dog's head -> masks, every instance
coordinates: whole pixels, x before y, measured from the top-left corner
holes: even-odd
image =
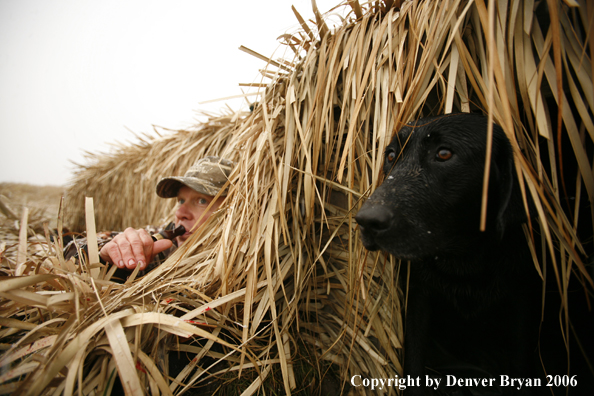
[[[413,260],[426,258],[455,256],[480,247],[478,242],[486,238],[500,239],[509,225],[523,222],[523,217],[515,173],[512,147],[502,129],[494,124],[488,195],[487,230],[483,233],[479,232],[482,190],[487,142],[488,118],[474,114],[453,114],[432,118],[421,119],[402,128],[385,150],[384,163],[385,181],[369,198],[355,217],[359,225],[364,246],[370,250],[384,250],[399,258]]]

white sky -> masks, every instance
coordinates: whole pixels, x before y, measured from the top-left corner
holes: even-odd
[[[135,141],[133,132],[152,132],[152,124],[176,130],[196,123],[198,110],[218,112],[227,104],[236,110],[245,104],[245,99],[199,105],[200,102],[242,94],[239,83],[261,82],[259,71],[266,63],[239,50],[241,45],[277,60],[285,50],[275,38],[288,31],[296,31],[298,23],[291,9],[292,4],[306,20],[314,17],[310,0],[229,0],[225,1],[203,0],[134,1],[128,0],[0,0],[0,182],[16,182],[40,185],[65,185],[71,178],[74,167],[71,162],[84,163],[83,151],[104,152],[110,149],[109,142]],[[316,0],[319,9],[324,13],[339,4],[341,0]],[[255,90],[243,88],[245,93]]]

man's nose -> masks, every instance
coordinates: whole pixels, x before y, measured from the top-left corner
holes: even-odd
[[[191,217],[191,211],[189,211],[186,205],[186,203],[179,205],[178,209],[177,209],[175,214],[177,218],[182,219],[187,219]]]

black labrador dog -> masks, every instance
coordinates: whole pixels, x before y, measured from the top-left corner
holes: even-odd
[[[475,114],[451,114],[443,116],[418,120],[403,127],[385,150],[384,181],[364,204],[356,216],[363,244],[368,250],[384,250],[399,259],[410,260],[409,283],[405,330],[404,369],[406,375],[420,378],[421,387],[407,387],[406,394],[428,394],[437,387],[438,393],[467,394],[465,388],[472,388],[472,394],[502,394],[530,391],[525,381],[518,392],[518,382],[513,385],[505,380],[534,378],[533,370],[538,330],[539,279],[531,258],[522,225],[527,220],[514,165],[513,152],[509,141],[500,127],[494,124],[492,144],[485,232],[480,230],[481,199],[486,155],[488,118]],[[472,385],[460,381],[469,378],[486,378],[481,383]],[[441,382],[426,388],[427,378],[437,378]]]

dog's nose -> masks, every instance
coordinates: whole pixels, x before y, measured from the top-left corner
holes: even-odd
[[[368,206],[364,205],[354,218],[360,226],[364,228],[368,232],[381,232],[391,227],[393,217],[391,212],[384,207],[379,205]]]

